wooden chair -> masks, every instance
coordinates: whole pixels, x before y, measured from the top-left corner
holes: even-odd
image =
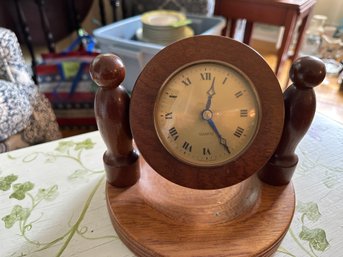
[[[32,0],[28,1],[14,0],[1,0],[0,17],[0,26],[10,29],[16,34],[20,43],[25,43],[31,58],[34,81],[37,83],[36,77],[34,72],[37,62],[35,54],[35,48],[45,46],[49,52],[53,53],[56,49],[56,42],[64,38],[81,27],[80,24],[89,10],[92,4],[92,0],[78,1],[70,0],[56,1]]]

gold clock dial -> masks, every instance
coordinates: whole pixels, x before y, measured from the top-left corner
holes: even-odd
[[[178,159],[186,163],[197,166],[216,166],[224,164],[238,158],[251,143],[258,129],[260,117],[260,110],[258,97],[251,82],[239,70],[220,62],[206,61],[191,64],[179,69],[168,78],[162,86],[158,94],[154,109],[154,121],[157,134],[161,142],[168,152]]]

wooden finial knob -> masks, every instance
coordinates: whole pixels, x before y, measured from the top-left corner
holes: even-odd
[[[290,78],[294,84],[298,88],[311,88],[315,87],[321,83],[324,79],[326,75],[326,71],[325,64],[318,58],[310,56],[306,56],[296,60],[291,67],[289,74]]]
[[[125,68],[123,63],[121,59],[117,56],[113,54],[101,54],[94,58],[94,59],[90,66],[90,73],[91,77],[96,84],[101,87],[112,87],[116,88],[122,83],[125,77]]]
[[[324,63],[318,58],[308,56],[297,59],[293,64],[290,70],[290,77],[294,83],[284,92],[285,116],[284,127],[280,142],[274,154],[267,164],[260,170],[259,175],[260,179],[265,182],[272,185],[284,185],[289,183],[292,177],[298,162],[298,157],[295,153],[295,149],[300,141],[306,133],[312,122],[315,113],[316,103],[315,94],[313,87],[318,86],[323,80],[325,78],[326,72]]]
[[[119,84],[124,80],[125,74],[125,68],[120,58],[112,54],[101,54],[94,59],[90,66],[90,73],[92,78],[99,86],[95,98],[94,108],[98,129],[107,147],[107,151],[104,153],[103,160],[106,172],[108,182],[114,186],[119,187],[125,187],[133,185],[139,178],[139,164],[137,151],[134,151],[131,131],[129,123],[129,109],[130,99],[128,94],[124,88]]]

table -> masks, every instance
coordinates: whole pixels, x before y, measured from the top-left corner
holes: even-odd
[[[302,22],[298,30],[298,34],[293,54],[291,58],[292,63],[297,56],[301,46],[309,20],[309,16],[317,0],[216,0],[215,7],[215,15],[221,15],[231,20],[230,32],[229,36],[233,37],[235,32],[236,24],[238,19],[247,19],[245,30],[243,43],[249,44],[250,42],[254,22],[270,24],[277,26],[283,26],[284,30],[281,45],[278,51],[277,58],[277,62],[275,70],[275,74],[278,75],[279,71],[283,64],[288,58],[288,52],[292,41],[292,37],[295,33],[295,29],[298,22]]]
[[[5,153],[0,156],[0,257],[27,256],[37,257],[44,256],[121,257],[134,256],[118,238],[113,228],[107,211],[105,199],[105,177],[102,162],[102,154],[106,150],[98,131]],[[310,257],[321,256],[342,256],[343,248],[343,132],[343,125],[317,114],[309,131],[297,149],[300,160],[293,181],[297,197],[297,208],[289,231],[275,256],[279,257],[284,256]]]

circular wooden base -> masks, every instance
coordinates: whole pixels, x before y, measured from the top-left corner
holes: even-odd
[[[295,196],[292,184],[280,187],[270,186],[262,183],[254,176],[239,184],[228,188],[217,190],[197,190],[185,188],[172,183],[161,177],[143,161],[141,161],[141,178],[134,186],[124,189],[114,187],[108,184],[106,188],[108,209],[113,225],[122,241],[138,256],[233,256],[269,256],[276,250],[287,231],[293,216],[295,205]]]

